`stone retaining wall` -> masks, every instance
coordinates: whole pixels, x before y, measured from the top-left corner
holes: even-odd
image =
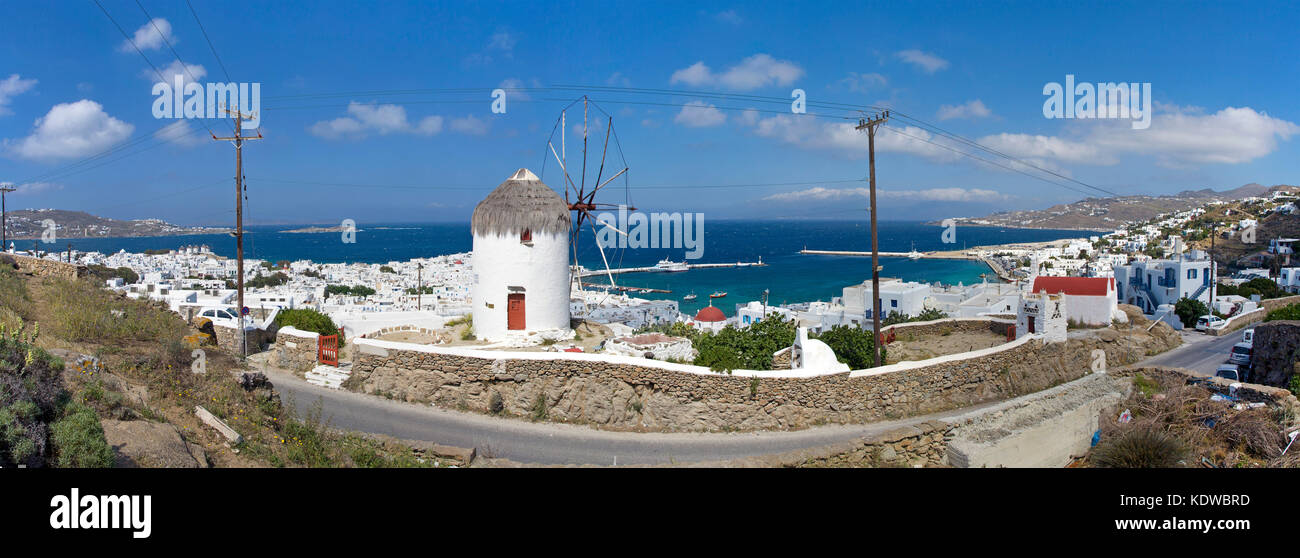
[[[238,329],[219,326],[214,326],[214,332],[216,336],[217,345],[238,356],[241,350],[240,333]],[[262,330],[254,328],[245,331],[247,347],[247,354],[252,354],[263,350],[264,336]]]
[[[275,365],[295,370],[304,371],[313,368],[318,362],[318,354],[319,334],[312,332],[307,332],[290,327],[286,327],[278,329],[270,348]]]
[[[1110,366],[1134,362],[1176,346],[1181,340],[1168,326],[1157,326],[1150,334],[1138,328],[1106,329],[1082,333],[1065,343],[1048,344],[1027,337],[999,348],[977,351],[969,358],[951,355],[917,363],[902,363],[874,370],[787,378],[739,370],[733,375],[713,373],[701,367],[600,355],[472,351],[358,339],[358,354],[346,388],[412,402],[426,402],[450,408],[589,424],[619,429],[649,429],[669,431],[710,431],[802,428],[827,423],[863,423],[930,413],[1032,393],[1088,374],[1092,349],[1102,349]]]
[[[1005,337],[1008,328],[1015,329],[1015,320],[1008,320],[981,318],[951,318],[926,322],[908,323],[897,324],[881,328],[882,334],[887,335],[891,331],[895,333],[898,339],[907,339],[909,335],[918,337],[947,335],[960,332],[989,332]]]
[[[12,257],[21,272],[28,273],[38,276],[69,278],[77,278],[87,275],[87,267],[78,265],[14,254],[5,254],[6,257]]]

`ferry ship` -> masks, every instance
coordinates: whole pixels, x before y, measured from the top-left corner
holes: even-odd
[[[922,258],[923,254],[915,250],[915,246],[913,241],[912,246],[912,250],[908,253],[907,257],[912,260],[917,260]]]
[[[688,266],[685,262],[674,262],[669,259],[660,260],[655,267],[655,270],[665,272],[682,272],[690,270]]]

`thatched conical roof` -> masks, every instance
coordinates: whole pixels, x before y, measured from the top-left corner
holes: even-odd
[[[569,209],[562,197],[544,183],[528,169],[521,168],[494,190],[476,206],[472,218],[472,232],[476,235],[511,235],[518,234],[527,229],[535,233],[567,234],[570,228],[571,220]]]

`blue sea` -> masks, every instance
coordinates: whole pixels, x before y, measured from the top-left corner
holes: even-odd
[[[704,231],[704,249],[701,257],[688,263],[713,263],[752,262],[761,257],[766,267],[702,269],[676,273],[634,273],[614,276],[618,285],[671,290],[672,294],[640,294],[635,296],[678,300],[692,292],[700,297],[694,302],[681,302],[682,311],[692,313],[709,303],[709,293],[726,290],[728,297],[712,301],[731,316],[736,304],[759,299],[764,288],[770,291],[769,304],[827,300],[840,294],[843,287],[870,279],[870,257],[800,255],[800,249],[869,251],[870,245],[869,226],[864,222],[838,221],[707,221]],[[246,257],[270,260],[381,263],[471,251],[472,240],[468,223],[357,223],[356,243],[343,243],[341,233],[281,233],[309,225],[262,225],[246,227]],[[973,246],[1084,237],[1094,233],[1083,231],[958,226],[955,245],[942,243],[942,227],[911,221],[880,221],[880,250],[897,252],[947,250]],[[918,259],[882,258],[882,277],[950,284],[979,282],[983,273],[996,280],[987,267],[978,261]],[[220,256],[235,257],[234,238],[226,234],[155,237],[70,239],[57,242],[61,250],[70,242],[76,250],[110,253],[122,250],[140,253],[148,249],[170,249],[192,244],[207,244]],[[605,250],[612,267],[652,266],[661,259],[684,260],[685,250],[645,249]],[[605,268],[592,236],[586,233],[580,240],[579,261],[590,270]],[[604,277],[591,277],[590,282],[605,282]]]

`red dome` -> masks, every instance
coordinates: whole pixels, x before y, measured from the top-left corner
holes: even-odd
[[[700,322],[718,322],[727,320],[724,314],[719,308],[708,306],[699,311],[694,318],[695,321]]]

